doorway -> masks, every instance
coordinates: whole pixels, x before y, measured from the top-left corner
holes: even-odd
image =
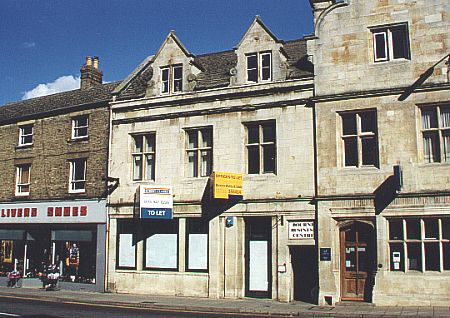
[[[373,288],[372,275],[374,267],[374,230],[372,226],[368,224],[359,222],[353,222],[340,229],[340,250],[341,260],[340,264],[341,272],[341,300],[363,301],[370,302]]]
[[[317,250],[316,246],[309,246],[305,245],[303,246],[290,246],[291,261],[293,272],[294,284],[293,292],[294,300],[297,300],[309,303],[317,304],[318,294],[318,273]]]
[[[245,241],[245,273],[246,277],[245,282],[245,292],[247,297],[267,298],[271,298],[272,274],[272,269],[271,260],[272,256],[271,243],[271,217],[249,217],[245,219],[246,234]]]

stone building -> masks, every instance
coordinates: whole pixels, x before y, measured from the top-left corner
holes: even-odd
[[[22,274],[24,286],[41,286],[37,277],[51,264],[58,265],[62,280],[73,284],[60,283],[62,287],[100,291],[104,289],[106,222],[106,185],[102,178],[107,176],[108,141],[109,133],[109,103],[112,91],[117,84],[102,84],[102,73],[98,68],[98,58],[88,57],[85,64],[81,69],[81,89],[21,101],[4,105],[0,110],[0,277],[15,270]]]
[[[345,1],[310,0],[315,16],[315,34],[308,39],[308,54],[313,58],[315,78],[314,111],[317,152],[317,186],[319,265],[320,288],[319,303],[334,303],[341,300],[362,300],[385,305],[448,305],[450,297],[450,98],[448,64],[450,45],[450,2],[443,0],[417,1],[386,0],[382,1],[349,0]]]
[[[313,92],[312,65],[307,61],[305,40],[281,41],[257,17],[234,50],[201,55],[193,55],[171,31],[156,54],[149,57],[113,91],[110,169],[109,175],[120,179],[120,186],[110,195],[107,286],[110,291],[219,298],[237,298],[247,296],[264,297],[288,301],[295,299],[309,300],[317,289],[317,259],[314,236],[315,207],[312,201],[314,194],[314,165],[312,111],[306,104]],[[234,188],[219,183],[219,179],[234,180]],[[226,188],[225,198],[217,195],[220,185]],[[144,199],[149,194],[164,196],[164,199]],[[155,203],[167,203],[168,209],[159,209]],[[151,205],[144,210],[144,203]],[[173,212],[170,204],[173,199]]]

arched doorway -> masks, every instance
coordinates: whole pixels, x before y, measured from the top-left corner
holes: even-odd
[[[375,239],[373,225],[365,222],[350,221],[343,224],[340,229],[340,250],[341,300],[365,301],[370,302],[371,300],[373,285],[373,277],[375,254],[375,249],[374,245]]]

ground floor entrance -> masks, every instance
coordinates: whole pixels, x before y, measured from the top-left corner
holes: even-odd
[[[318,275],[317,252],[316,246],[299,245],[301,246],[290,246],[290,251],[293,274],[294,278],[293,291],[294,300],[297,300],[310,303],[317,303],[318,283]]]
[[[340,274],[341,278],[341,300],[366,301],[371,301],[371,297],[373,285],[372,278],[372,273],[374,269],[374,256],[375,252],[374,243],[374,231],[373,226],[365,223],[352,221],[340,228],[340,250],[341,262],[340,266],[341,270]]]

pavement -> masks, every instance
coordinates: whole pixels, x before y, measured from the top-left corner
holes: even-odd
[[[0,287],[0,296],[5,297],[39,300],[53,302],[75,303],[89,305],[136,308],[146,308],[150,310],[208,313],[214,313],[229,317],[235,314],[243,314],[256,315],[262,317],[353,317],[363,318],[386,317],[392,318],[399,317],[450,317],[450,306],[440,307],[386,307],[363,303],[345,303],[334,306],[319,306],[297,301],[289,303],[284,303],[272,300],[247,298],[243,299],[218,299],[164,296],[89,292],[64,290],[50,291],[34,288],[14,288]]]

